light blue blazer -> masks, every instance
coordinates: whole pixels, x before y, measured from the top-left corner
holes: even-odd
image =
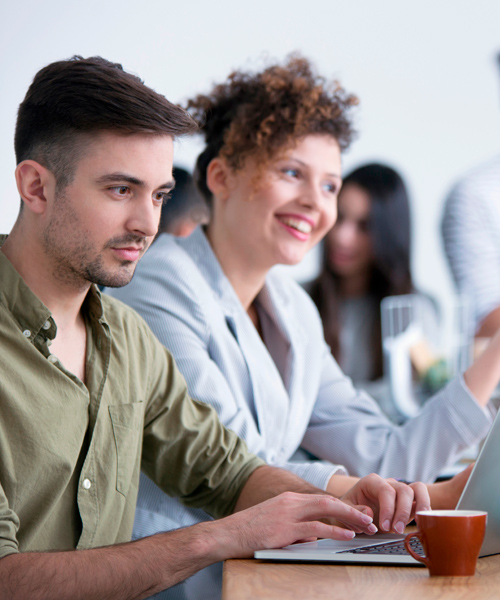
[[[343,464],[351,474],[360,475],[376,472],[385,477],[430,481],[463,450],[485,437],[492,420],[491,411],[482,409],[468,391],[462,379],[458,377],[426,404],[419,415],[402,426],[396,426],[386,418],[375,401],[364,392],[355,390],[350,379],[343,375],[324,340],[321,321],[313,302],[298,284],[280,270],[271,270],[256,302],[262,327],[263,341],[223,272],[202,230],[198,228],[188,239],[161,235],[139,264],[132,282],[123,288],[106,291],[133,307],[144,317],[160,340],[172,353],[193,397],[213,405],[224,424],[245,439],[250,449],[271,464],[286,468],[321,488],[325,489],[329,479]],[[185,508],[177,500],[169,498],[142,476],[134,533],[137,538],[158,531],[188,525],[208,517],[202,511]],[[322,460],[291,460],[300,446]]]

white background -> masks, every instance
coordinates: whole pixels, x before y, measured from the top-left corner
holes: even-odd
[[[323,75],[337,77],[347,89],[362,99],[355,119],[360,136],[343,160],[346,170],[366,160],[388,161],[406,176],[412,199],[413,227],[413,271],[418,286],[434,294],[446,306],[453,289],[441,248],[439,221],[444,197],[454,181],[474,165],[500,152],[499,78],[494,56],[500,49],[500,2],[493,0],[421,0],[415,3],[402,0],[317,0],[297,1],[253,0],[247,3],[228,0],[170,2],[165,0],[88,0],[78,3],[67,0],[2,0],[0,4],[0,232],[8,232],[17,216],[18,199],[14,183],[13,134],[17,107],[37,70],[48,63],[77,54],[88,56],[98,54],[123,64],[126,69],[140,75],[146,83],[177,103],[225,78],[234,67],[259,67],[263,57],[281,59],[291,51],[298,50],[314,61]],[[191,168],[200,144],[185,140],[177,145],[177,163]]]

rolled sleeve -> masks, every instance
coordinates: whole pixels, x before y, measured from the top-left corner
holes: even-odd
[[[317,487],[325,491],[332,475],[348,475],[347,470],[341,465],[335,465],[326,461],[318,460],[316,461],[310,461],[306,463],[292,462],[288,462],[282,465],[275,465],[286,469]]]
[[[460,376],[452,380],[444,390],[447,400],[445,404],[450,421],[468,445],[472,445],[487,435],[493,419],[496,413],[494,406],[490,402],[486,407],[481,407],[467,386],[462,374]]]
[[[168,496],[176,496],[187,506],[202,508],[216,518],[231,514],[242,489],[252,472],[267,463],[248,451],[246,444],[233,432],[222,425],[215,410],[207,404],[194,400],[188,395],[185,380],[178,370],[170,353],[151,335],[151,342],[154,348],[150,358],[159,361],[158,368],[151,370],[157,375],[151,386],[149,396],[152,400],[146,413],[143,446],[142,469]]]
[[[19,546],[16,535],[19,528],[19,519],[17,515],[10,507],[1,485],[0,486],[0,559],[10,554],[17,553],[19,552]]]

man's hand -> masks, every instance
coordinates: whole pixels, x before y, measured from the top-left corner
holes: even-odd
[[[252,557],[255,550],[284,547],[297,541],[303,541],[313,538],[329,538],[341,540],[353,539],[355,530],[369,534],[377,532],[372,517],[329,495],[286,492],[245,510],[234,514],[224,519],[207,524],[212,528],[211,536],[215,542],[215,548],[219,548],[221,553],[219,559]],[[347,528],[336,526],[320,521],[320,519],[335,520],[343,523]]]
[[[374,519],[374,523],[383,531],[394,531],[402,534],[406,525],[413,517],[417,510],[430,510],[430,499],[426,484],[418,482],[408,485],[393,479],[384,479],[377,475],[371,474],[360,480],[340,499],[354,507],[369,507],[369,513]]]

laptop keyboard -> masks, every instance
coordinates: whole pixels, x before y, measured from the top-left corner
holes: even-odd
[[[404,545],[404,541],[389,542],[385,544],[366,546],[354,549],[346,550],[338,553],[361,554],[396,555],[407,555],[408,553]],[[424,550],[418,538],[412,538],[410,541],[411,548],[418,554],[422,556],[426,556]]]

